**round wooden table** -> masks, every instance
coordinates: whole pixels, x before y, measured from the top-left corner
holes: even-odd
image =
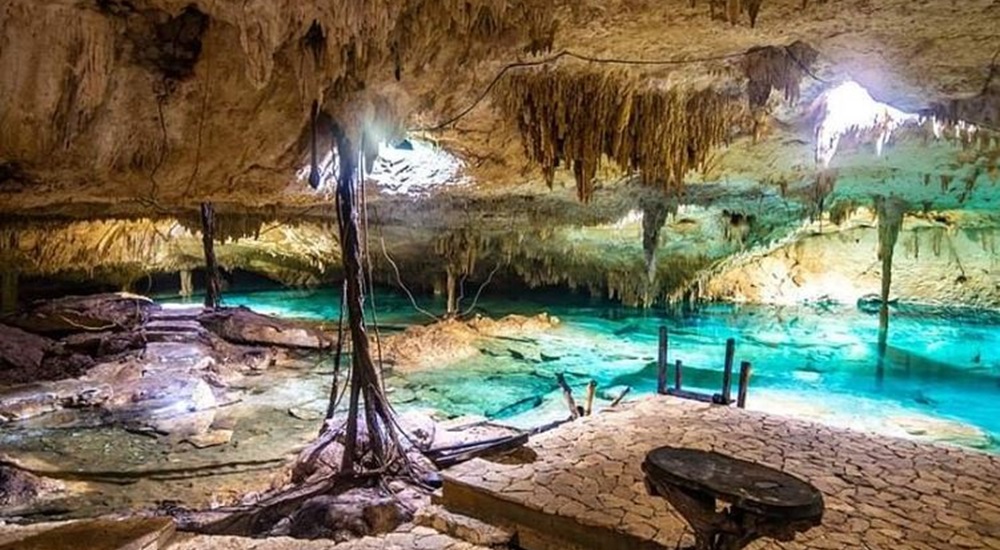
[[[766,466],[714,452],[662,446],[648,453],[642,466],[650,494],[665,497],[688,522],[695,532],[696,550],[736,550],[763,536],[785,541],[793,540],[795,535],[820,524],[824,508],[822,494],[813,486],[794,476]],[[717,512],[717,500],[729,506]]]

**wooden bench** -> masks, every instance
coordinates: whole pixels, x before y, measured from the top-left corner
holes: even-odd
[[[824,508],[822,495],[815,487],[796,477],[772,468],[714,452],[662,446],[648,453],[642,467],[646,475],[646,486],[651,495],[665,497],[694,529],[697,550],[735,550],[743,548],[758,538],[767,537],[790,542],[797,534],[820,524]],[[729,504],[717,512],[717,500]]]

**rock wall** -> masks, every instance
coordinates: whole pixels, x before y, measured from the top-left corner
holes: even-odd
[[[877,294],[880,288],[881,263],[877,258],[878,229],[874,226],[863,226],[808,235],[767,253],[742,259],[708,280],[702,287],[703,296],[710,299],[785,304],[823,300],[853,303],[866,294]],[[895,249],[891,298],[913,302],[1000,308],[1000,257],[998,243],[1000,228],[959,229],[930,226],[908,222],[901,233]]]

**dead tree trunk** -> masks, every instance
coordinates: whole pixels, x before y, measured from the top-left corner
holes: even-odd
[[[341,467],[343,472],[357,472],[364,468],[385,468],[401,456],[397,437],[392,418],[393,413],[382,389],[379,373],[372,359],[364,319],[364,277],[357,214],[355,207],[354,186],[357,173],[357,152],[350,140],[340,129],[335,128],[334,135],[337,145],[340,168],[338,176],[336,193],[341,247],[346,286],[346,302],[352,349],[351,385],[349,407],[345,430],[344,453]],[[360,434],[359,423],[363,406],[365,432]]]
[[[215,235],[215,215],[212,203],[201,203],[200,213],[201,211],[202,235],[206,272],[206,283],[205,308],[214,309],[219,306],[221,285],[219,271],[214,249]]]

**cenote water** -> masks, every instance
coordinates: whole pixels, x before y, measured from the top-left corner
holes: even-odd
[[[579,400],[588,381],[597,381],[599,403],[605,404],[629,385],[634,396],[655,391],[658,326],[667,325],[670,335],[669,363],[684,360],[684,387],[712,393],[720,391],[725,339],[732,337],[737,341],[736,364],[748,360],[754,365],[748,407],[876,432],[953,442],[998,451],[1000,416],[1000,313],[900,305],[892,310],[887,351],[880,371],[877,347],[877,315],[847,305],[807,305],[794,307],[709,305],[681,314],[627,308],[610,302],[557,293],[532,292],[514,296],[483,296],[476,311],[494,318],[510,314],[535,315],[544,311],[561,319],[560,327],[529,340],[514,338],[502,341],[484,354],[416,372],[390,374],[388,381],[396,406],[435,409],[449,415],[480,415],[520,426],[539,425],[567,415],[554,375],[564,371]],[[246,305],[260,312],[290,317],[337,320],[339,290],[297,291],[283,290],[227,294],[226,305]],[[404,325],[429,322],[403,295],[381,291],[374,296],[380,322],[391,331]],[[428,297],[419,299],[419,306],[431,311],[444,311],[443,301]]]

